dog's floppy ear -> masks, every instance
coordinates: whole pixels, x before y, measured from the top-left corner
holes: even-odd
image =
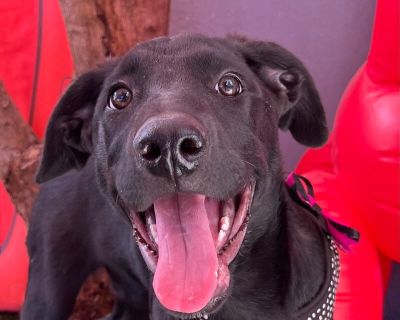
[[[46,130],[45,141],[42,157],[36,179],[37,183],[42,183],[60,175],[74,168],[80,168],[84,166],[92,151],[92,120],[97,99],[102,87],[103,82],[107,75],[114,67],[117,62],[113,61],[108,63],[102,67],[86,73],[73,82],[56,106],[51,116]]]
[[[309,146],[320,146],[325,142],[328,136],[328,130],[324,110],[312,78],[302,63],[290,52],[276,44],[269,42],[250,41],[243,39],[237,39],[233,40],[239,47],[248,64],[264,83],[268,87],[277,94],[280,100],[279,121],[279,127],[284,130],[289,130],[295,139],[302,144]]]

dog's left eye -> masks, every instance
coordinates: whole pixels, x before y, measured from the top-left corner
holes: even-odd
[[[127,88],[122,86],[113,90],[110,96],[109,101],[109,107],[117,109],[122,109],[128,106],[132,99],[132,92]]]
[[[221,77],[221,78],[218,82],[215,88],[220,94],[227,96],[236,96],[240,94],[243,90],[243,88],[240,80],[239,77],[234,74],[230,73],[228,73]]]

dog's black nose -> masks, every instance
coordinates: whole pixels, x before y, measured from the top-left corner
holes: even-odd
[[[168,175],[173,177],[191,173],[195,170],[199,163],[200,158],[203,156],[206,145],[206,140],[201,125],[194,119],[190,117],[182,115],[169,115],[160,117],[153,117],[146,121],[136,134],[133,144],[135,152],[140,160],[153,174],[160,175]]]

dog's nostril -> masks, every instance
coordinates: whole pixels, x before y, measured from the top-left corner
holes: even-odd
[[[182,140],[181,141],[179,145],[179,152],[184,156],[193,156],[198,155],[201,151],[203,147],[203,143],[199,138],[195,137],[187,137]]]
[[[143,145],[141,149],[140,150],[140,154],[145,160],[155,162],[153,161],[157,161],[161,156],[161,150],[159,146],[157,144],[153,143],[148,143],[144,145]]]

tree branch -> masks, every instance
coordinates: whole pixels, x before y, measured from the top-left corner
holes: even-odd
[[[17,210],[27,223],[29,214],[33,201],[38,189],[34,179],[38,161],[41,150],[41,146],[31,128],[26,123],[21,116],[4,89],[3,85],[0,82],[0,174],[0,179],[4,184]]]

